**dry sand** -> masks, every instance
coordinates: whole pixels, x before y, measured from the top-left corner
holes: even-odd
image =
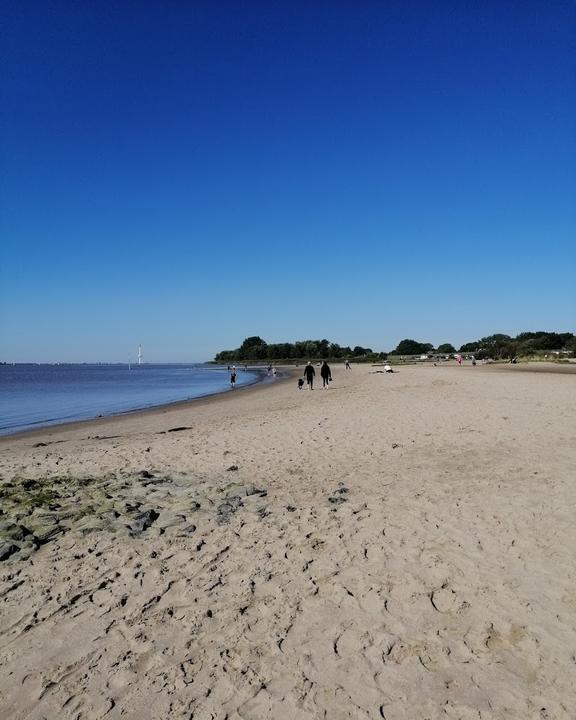
[[[298,391],[294,380],[164,410],[51,429],[0,441],[4,533],[35,528],[0,566],[0,718],[21,719],[171,718],[233,720],[342,718],[518,720],[576,718],[576,523],[576,375],[534,374],[479,367],[407,367],[390,377],[356,365],[350,373],[337,366],[330,390]]]

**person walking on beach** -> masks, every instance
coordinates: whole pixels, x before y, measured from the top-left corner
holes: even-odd
[[[345,361],[345,370],[351,370],[351,366],[349,361],[347,358]]]
[[[233,366],[230,375],[230,384],[232,389],[236,388],[235,387],[236,379],[236,370],[235,366]]]
[[[329,382],[332,380],[330,368],[326,360],[324,360],[320,371],[323,383],[323,390],[329,386]]]
[[[313,382],[315,374],[315,371],[310,360],[304,368],[304,376],[308,385],[308,390],[313,390]]]

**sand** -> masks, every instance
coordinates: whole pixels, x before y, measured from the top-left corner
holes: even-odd
[[[35,527],[0,563],[0,718],[22,719],[171,718],[233,720],[342,718],[518,720],[576,718],[576,391],[576,375],[448,366],[403,367],[393,375],[376,374],[370,366],[336,367],[330,390],[297,391],[295,379],[173,408],[51,429],[0,440],[4,533]]]

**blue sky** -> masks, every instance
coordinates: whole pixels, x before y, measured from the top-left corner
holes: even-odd
[[[574,331],[576,311],[576,5],[572,2],[287,2],[149,1],[108,3],[4,0],[0,131],[1,335],[0,359],[11,361],[125,361],[142,342],[148,361],[201,361],[255,333],[272,342],[325,337],[341,344],[391,349],[403,338],[459,344],[495,332],[538,330]]]

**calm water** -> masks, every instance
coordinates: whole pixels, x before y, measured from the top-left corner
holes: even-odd
[[[229,390],[229,376],[226,368],[198,365],[133,365],[131,370],[125,365],[0,365],[0,436],[34,427],[119,413],[209,395]],[[258,371],[238,371],[237,386],[255,383],[260,377]]]

